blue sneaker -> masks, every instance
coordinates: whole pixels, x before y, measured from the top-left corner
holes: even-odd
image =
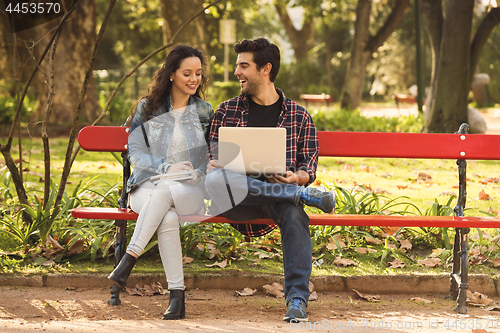
[[[299,199],[300,203],[313,207],[321,209],[324,212],[329,214],[333,212],[335,208],[336,201],[336,197],[334,191],[328,192],[323,187],[321,191],[319,188],[308,188],[301,188],[299,192]]]
[[[287,310],[285,315],[283,319],[283,321],[294,322],[307,322],[308,320],[308,316],[306,310],[306,304],[302,299],[298,298],[291,298],[287,303]]]

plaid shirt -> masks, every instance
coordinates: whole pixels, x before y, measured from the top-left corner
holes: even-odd
[[[287,142],[286,161],[287,169],[292,171],[303,170],[307,172],[309,176],[309,181],[305,186],[309,185],[315,180],[319,151],[319,143],[316,128],[310,115],[304,108],[286,97],[280,89],[276,89],[277,93],[283,96],[283,101],[281,113],[278,119],[277,127],[284,127],[287,131]],[[221,103],[215,112],[214,118],[212,122],[210,134],[210,159],[218,159],[217,151],[218,135],[218,130],[220,126],[233,127],[243,127],[247,126],[249,111],[248,95],[242,94],[234,98]],[[233,224],[231,225],[243,234],[253,237],[261,236],[276,228],[276,225],[244,224]]]

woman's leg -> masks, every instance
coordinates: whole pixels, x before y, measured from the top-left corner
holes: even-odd
[[[175,211],[168,211],[158,229],[158,245],[161,258],[165,272],[169,290],[185,290],[184,281],[181,243],[179,233],[179,225],[178,216]]]
[[[131,194],[131,207],[134,211],[139,213],[139,217],[136,224],[131,240],[127,248],[127,252],[137,257],[143,252],[153,235],[158,229],[168,211],[169,211],[173,204],[172,196],[169,188],[164,182],[160,182],[156,185],[150,182],[145,182]]]

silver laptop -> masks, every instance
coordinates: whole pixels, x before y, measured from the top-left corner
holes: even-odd
[[[286,174],[286,128],[262,127],[219,127],[219,162],[227,169],[243,174],[255,176],[265,175]]]

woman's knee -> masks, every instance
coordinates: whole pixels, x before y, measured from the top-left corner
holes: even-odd
[[[163,219],[158,228],[158,234],[164,232],[179,230],[179,220],[176,211],[170,210],[165,215]]]

